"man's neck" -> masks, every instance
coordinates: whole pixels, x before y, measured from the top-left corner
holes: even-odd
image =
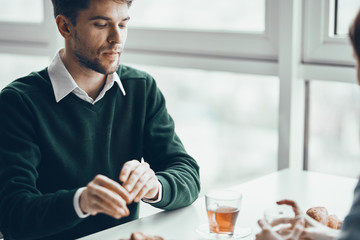
[[[107,76],[89,69],[82,66],[70,56],[64,50],[60,52],[60,56],[65,66],[79,87],[87,93],[89,97],[95,100],[103,88],[105,84],[106,78]]]

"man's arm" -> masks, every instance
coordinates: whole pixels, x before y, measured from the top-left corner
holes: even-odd
[[[27,238],[39,238],[63,231],[72,227],[81,221],[76,214],[73,207],[73,197],[76,190],[63,190],[52,193],[44,194],[37,189],[37,184],[38,174],[37,167],[40,165],[41,153],[37,144],[37,137],[34,117],[31,110],[19,93],[12,89],[7,88],[1,92],[0,99],[0,210],[0,230],[5,237],[18,239]]]
[[[147,98],[146,116],[144,128],[144,160],[149,163],[163,187],[162,200],[157,203],[151,205],[165,209],[174,209],[186,206],[190,204],[197,199],[200,190],[199,167],[196,162],[185,150],[183,145],[175,132],[174,122],[168,113],[165,104],[165,100],[162,94],[156,85],[155,81],[150,76],[147,82]]]

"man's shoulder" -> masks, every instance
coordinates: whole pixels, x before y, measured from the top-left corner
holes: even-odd
[[[120,65],[117,72],[122,82],[123,81],[138,80],[142,80],[144,81],[152,79],[152,78],[149,74],[144,71],[137,69],[127,65]]]
[[[47,88],[51,85],[47,71],[47,69],[43,69],[43,70],[35,72],[32,72],[26,76],[17,79],[12,82],[5,87],[2,91],[14,91],[21,94],[28,94],[32,92],[36,92],[41,91]]]

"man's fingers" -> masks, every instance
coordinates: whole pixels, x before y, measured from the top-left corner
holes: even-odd
[[[158,184],[156,180],[156,182],[152,180],[148,182],[149,183],[145,185],[137,195],[134,200],[135,202],[139,202],[142,198],[146,198],[151,199],[155,197],[158,191]],[[147,195],[150,195],[148,198]]]
[[[133,192],[134,191],[134,187],[139,183],[144,185],[144,182],[142,182],[142,179],[145,173],[146,174],[150,169],[150,167],[148,163],[141,163],[137,162],[139,163],[135,166],[132,167],[134,167],[130,174],[125,182],[123,182],[123,187],[127,189],[129,192]]]
[[[149,164],[145,162],[140,162],[136,160],[132,160],[124,164],[119,177],[120,180],[123,181],[123,188],[127,190],[130,194],[130,198],[136,202],[138,202],[144,197],[151,199],[155,197],[159,190],[158,180],[156,176],[154,171],[151,169]]]
[[[135,185],[135,186],[132,191],[132,196],[135,196],[133,201],[137,202],[147,195],[152,195],[150,196],[156,195],[156,194],[158,190],[158,181],[156,176],[154,172],[150,169],[146,172],[145,172]]]
[[[98,185],[91,183],[87,185],[87,187],[92,195],[95,196],[96,196],[104,202],[110,205],[115,205],[119,207],[126,207],[126,202],[121,196],[117,194],[113,191]]]
[[[123,166],[120,172],[119,180],[123,183],[127,182],[130,175],[136,168],[140,163],[138,160],[132,160],[127,162],[123,165]]]
[[[115,215],[127,216],[129,213],[125,200],[123,199],[118,195],[112,191],[107,189],[100,186],[89,184],[89,194],[91,195],[90,200],[90,204],[92,204],[92,206],[98,206],[97,211],[101,210],[102,212],[106,211],[107,213],[111,212]]]
[[[127,202],[129,198],[130,194],[118,183],[106,177],[101,175],[97,175],[87,186],[80,196],[80,207],[82,211],[90,214],[95,215],[101,212],[109,215],[115,218],[119,218],[130,215],[130,213],[127,207]]]
[[[90,215],[95,215],[98,213],[103,213],[113,217],[117,219],[119,219],[121,218],[129,215],[129,211],[124,210],[126,209],[118,208],[114,208],[109,205],[105,204],[103,204],[103,202],[99,201],[101,202],[94,202],[93,204],[93,208],[96,209],[96,214],[92,214]]]
[[[96,185],[99,185],[103,187],[112,191],[121,196],[121,198],[125,200],[127,202],[125,203],[129,203],[133,200],[132,199],[128,191],[125,189],[118,183],[113,180],[106,177],[102,175],[97,175],[94,179],[93,183]]]

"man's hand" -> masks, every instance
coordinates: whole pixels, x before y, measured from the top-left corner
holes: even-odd
[[[93,215],[100,213],[104,213],[117,219],[124,217],[129,215],[130,213],[127,207],[127,203],[131,203],[130,193],[118,183],[102,175],[97,175],[87,186],[80,196],[80,207],[83,212]]]
[[[158,180],[154,172],[150,167],[148,163],[142,162],[137,161],[139,160],[133,160],[125,163],[120,173],[119,180],[123,183],[123,187],[131,194],[131,199],[135,202],[139,202],[142,198],[153,199],[157,199],[159,190]]]

